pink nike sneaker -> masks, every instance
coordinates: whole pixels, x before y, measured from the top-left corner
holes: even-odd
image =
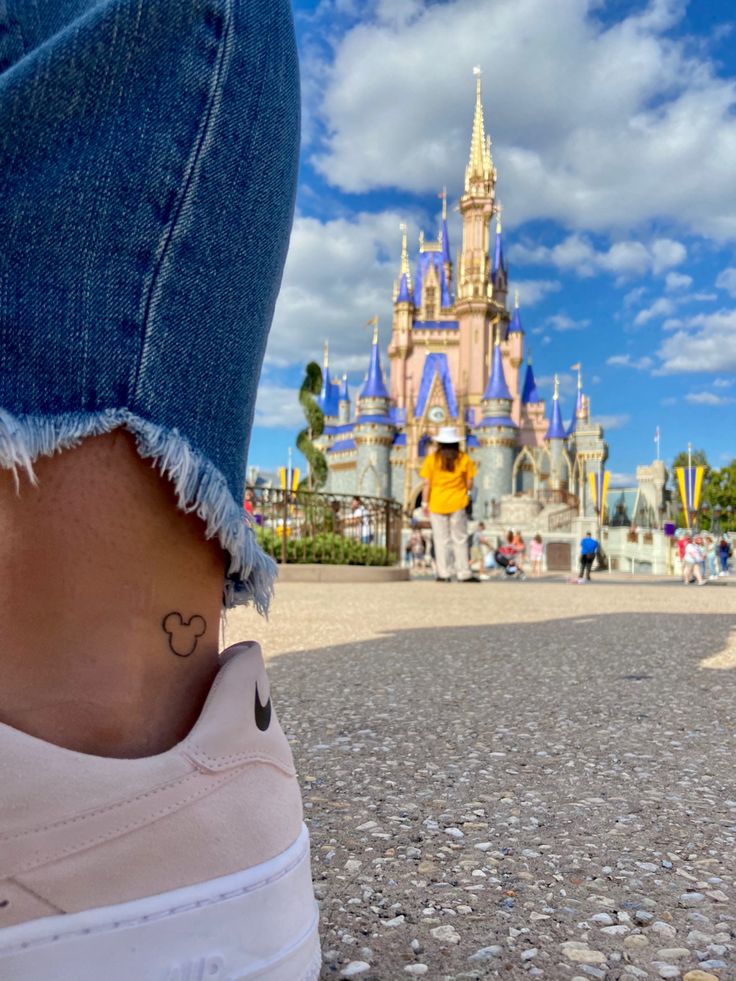
[[[62,749],[0,724],[0,979],[10,981],[317,981],[321,965],[317,909],[311,881],[309,844],[291,752],[271,704],[268,679],[258,645],[242,644],[229,648],[197,724],[185,740],[166,753],[145,759],[123,760],[94,757]]]

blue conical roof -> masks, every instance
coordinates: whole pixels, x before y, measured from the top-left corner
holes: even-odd
[[[347,374],[344,374],[340,385],[339,400],[342,402],[349,402],[350,400],[348,381]]]
[[[409,288],[408,281],[406,273],[402,273],[401,277],[399,289],[396,300],[397,303],[404,302],[412,303],[413,299],[411,291]]]
[[[563,421],[558,397],[555,392],[551,418],[546,437],[547,440],[556,439],[565,439],[567,434]]]
[[[537,389],[531,361],[530,359],[527,364],[526,372],[522,392],[521,401],[525,404],[537,404],[542,401]]]
[[[495,248],[492,269],[492,273],[494,278],[500,269],[505,269],[504,257],[503,257],[502,234],[499,226],[496,233]]]
[[[377,331],[375,332],[373,341],[367,378],[361,393],[361,398],[377,398],[388,399],[389,395],[385,385],[381,364],[379,351]]]
[[[581,412],[584,406],[584,399],[581,385],[579,385],[577,391],[576,403],[574,408],[570,425],[568,429],[568,436],[576,430],[577,418],[578,412]]]
[[[494,347],[491,371],[483,397],[484,400],[489,399],[502,399],[511,401],[512,397],[506,382],[503,367],[503,362],[500,345],[496,344]]]
[[[519,332],[520,333],[524,333],[521,321],[519,307],[515,306],[509,328],[509,333]]]

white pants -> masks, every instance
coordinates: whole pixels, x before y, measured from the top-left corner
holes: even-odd
[[[455,570],[458,580],[466,580],[471,577],[468,554],[467,516],[465,509],[448,514],[441,514],[430,512],[430,518],[433,537],[438,579],[449,579],[448,558],[448,551],[451,546],[454,557]]]

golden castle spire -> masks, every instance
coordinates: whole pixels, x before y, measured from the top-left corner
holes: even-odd
[[[476,100],[470,150],[469,163],[466,169],[466,190],[468,190],[471,182],[484,181],[489,181],[493,179],[493,168],[490,137],[485,132],[481,88],[481,79],[482,71],[477,65],[473,70],[476,80]]]
[[[514,301],[516,310],[517,309],[519,309],[519,298],[520,296],[518,288],[516,289],[515,290],[515,297]]]
[[[558,374],[554,374],[554,388],[553,399],[558,401],[559,397],[559,378]]]
[[[323,347],[323,363],[324,369],[328,369],[329,365],[329,341],[325,339]]]

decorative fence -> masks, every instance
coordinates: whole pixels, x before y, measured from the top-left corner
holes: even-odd
[[[291,492],[280,489],[248,488],[253,520],[258,540],[264,550],[280,563],[307,563],[384,566],[397,564],[400,556],[402,513],[400,505],[393,500],[371,497],[355,498],[351,496],[299,490]]]

